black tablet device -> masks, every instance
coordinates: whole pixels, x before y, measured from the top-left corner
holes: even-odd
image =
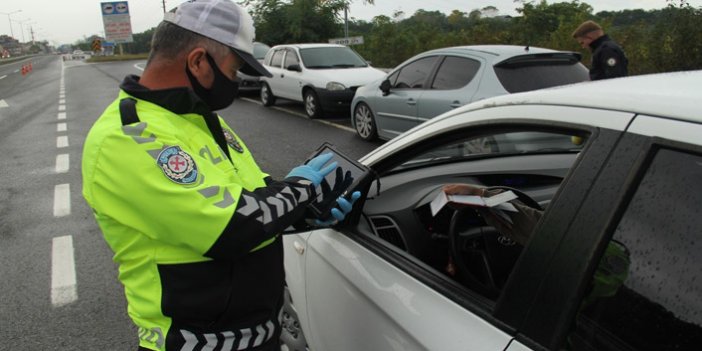
[[[347,197],[354,191],[369,177],[371,173],[369,168],[335,149],[333,145],[329,143],[324,143],[307,159],[306,163],[316,156],[327,153],[332,153],[332,158],[329,163],[336,161],[338,165],[342,170],[344,176],[348,171],[353,179],[342,186],[335,186],[338,179],[336,170],[331,172],[324,177],[331,191],[324,193],[320,191],[315,201],[311,202],[308,207],[317,218],[321,219],[325,219],[329,217],[331,209],[337,205],[336,200],[339,196]]]

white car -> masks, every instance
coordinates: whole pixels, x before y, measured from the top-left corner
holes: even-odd
[[[360,160],[377,172],[377,179],[367,183],[363,195],[345,221],[334,227],[284,236],[286,276],[289,295],[283,315],[284,341],[289,349],[349,351],[366,350],[699,350],[702,346],[702,118],[698,104],[702,99],[702,70],[614,79],[491,98],[450,111],[389,141]],[[489,225],[472,207],[445,207],[433,216],[429,205],[445,183],[466,183],[481,186],[514,189],[524,203],[544,210],[524,247]]]
[[[359,55],[348,47],[334,44],[289,44],[274,46],[266,55],[263,65],[274,76],[261,78],[262,84],[260,93],[261,101],[264,106],[270,106],[274,104],[277,97],[295,101],[304,102],[306,114],[311,118],[318,118],[324,116],[326,112],[341,111],[348,113],[351,101],[357,88],[385,76],[384,72],[372,67]]]

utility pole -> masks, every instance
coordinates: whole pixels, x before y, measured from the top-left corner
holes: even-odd
[[[10,16],[13,14],[23,11],[21,10],[22,9],[7,13],[3,12],[0,12],[0,14],[4,14],[7,15],[8,19],[8,23],[10,26],[11,37],[14,38],[13,30]]]

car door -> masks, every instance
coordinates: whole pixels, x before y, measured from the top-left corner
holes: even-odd
[[[405,65],[389,76],[391,87],[388,94],[382,94],[376,99],[375,108],[377,127],[381,130],[392,135],[397,135],[417,125],[417,103],[427,87],[427,81],[441,56],[430,56],[421,58]]]
[[[417,105],[417,112],[418,122],[420,123],[437,116],[443,113],[471,102],[480,84],[480,79],[483,69],[483,63],[478,58],[455,56],[446,56],[442,60],[429,86],[419,98]]]
[[[296,101],[302,101],[302,67],[300,63],[300,60],[296,52],[293,48],[288,48],[285,55],[282,66],[280,76],[280,92],[279,96],[285,98]],[[289,68],[294,65],[300,68],[300,71],[290,70]]]
[[[507,298],[488,298],[471,289],[459,286],[445,276],[448,270],[444,263],[429,266],[432,260],[418,261],[427,247],[427,240],[442,242],[439,227],[411,221],[422,218],[421,209],[426,209],[425,193],[414,191],[414,186],[427,189],[423,184],[435,177],[443,182],[455,182],[467,172],[482,177],[488,172],[508,173],[511,167],[535,167],[535,162],[506,159],[504,165],[493,169],[495,160],[480,156],[464,168],[450,161],[439,168],[418,169],[413,159],[431,155],[439,161],[457,150],[455,141],[481,139],[494,132],[494,140],[517,140],[517,144],[500,144],[495,149],[511,155],[520,154],[522,140],[518,138],[500,138],[506,128],[512,128],[515,133],[531,133],[558,126],[560,116],[567,115],[576,121],[588,116],[593,123],[624,129],[628,120],[616,117],[621,113],[590,115],[581,110],[550,107],[527,107],[520,111],[508,107],[469,112],[462,121],[432,126],[431,139],[396,150],[396,157],[376,161],[383,190],[378,193],[374,184],[368,191],[372,197],[364,206],[364,217],[373,215],[373,221],[359,220],[358,226],[341,230],[321,229],[304,238],[286,236],[286,247],[297,247],[293,260],[304,262],[304,295],[298,291],[292,300],[303,300],[306,308],[302,321],[311,350],[505,350],[518,331],[504,321],[511,320],[517,325],[529,311],[528,306],[514,308],[519,302],[513,296],[529,300],[535,295],[534,289],[519,290],[521,284],[541,274],[548,266],[536,262],[553,256],[557,242],[547,230],[535,243],[528,246],[529,270],[522,269],[519,277],[514,279],[517,288],[506,286],[511,292]],[[616,141],[618,133],[589,128],[586,146],[578,146],[579,153],[569,154],[576,162],[566,183],[574,182],[580,186],[569,186],[565,194],[558,197],[588,194],[590,177],[597,171]],[[394,240],[387,239],[397,222],[404,222],[404,229],[424,233],[421,238]],[[574,213],[577,203],[571,200],[571,206],[555,206],[554,222],[563,221]],[[544,120],[532,124],[517,117],[523,111],[541,114]],[[498,177],[506,184],[520,185],[530,177]],[[407,174],[388,171],[402,160],[409,161]],[[548,166],[562,156],[534,154],[536,158]],[[560,174],[561,178],[568,172],[556,163],[545,174]],[[547,176],[533,185],[533,192],[542,193]],[[409,206],[411,211],[402,215],[391,208]],[[559,130],[559,135],[570,142],[570,130]],[[382,215],[373,214],[371,210],[390,211]],[[385,196],[391,196],[389,202],[378,202]],[[572,133],[582,134],[582,130],[576,128]],[[448,146],[437,151],[438,146]],[[423,174],[427,179],[416,177]]]
[[[262,78],[269,86],[271,90],[275,96],[283,96],[280,94],[284,91],[283,86],[283,81],[282,81],[284,73],[282,66],[286,50],[285,48],[275,48],[271,56],[270,60],[267,64],[266,67],[269,71],[273,77],[264,77]]]

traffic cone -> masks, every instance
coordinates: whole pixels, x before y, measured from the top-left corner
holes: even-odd
[[[33,63],[29,62],[28,67],[28,72],[31,72],[32,70],[32,64]]]
[[[23,76],[26,75],[27,71],[26,70],[26,65],[22,65],[21,72],[21,73]]]

